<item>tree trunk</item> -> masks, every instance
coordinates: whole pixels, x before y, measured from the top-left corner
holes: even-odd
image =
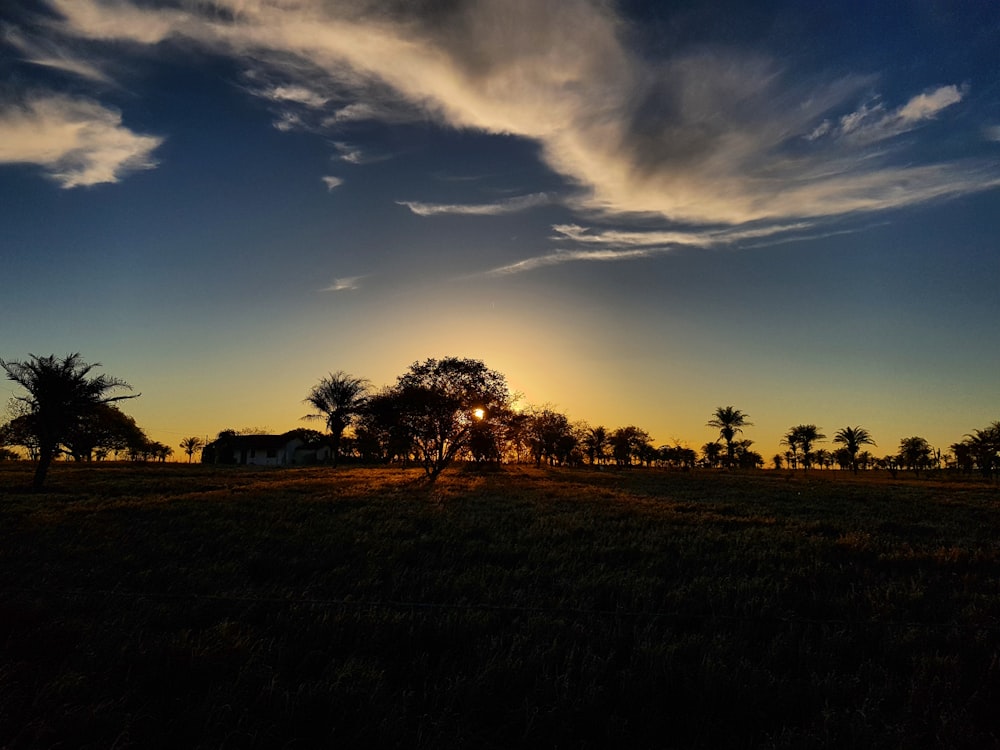
[[[34,491],[39,491],[43,488],[49,468],[55,456],[55,446],[42,446],[39,451],[39,456],[33,480],[32,487]]]

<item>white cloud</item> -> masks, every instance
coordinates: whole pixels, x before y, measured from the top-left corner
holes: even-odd
[[[322,180],[326,186],[328,191],[331,191],[344,183],[344,180],[338,177],[334,176],[323,176]]]
[[[39,165],[64,188],[118,182],[124,175],[136,170],[151,169],[157,165],[151,153],[163,142],[161,137],[137,134],[122,125],[120,113],[91,100],[52,94],[37,94],[19,106],[8,106],[0,114],[0,163],[26,163]]]
[[[485,275],[496,276],[509,275],[572,262],[611,262],[641,259],[665,254],[684,247],[709,248],[748,240],[765,239],[764,245],[788,240],[781,235],[796,235],[801,238],[801,233],[813,227],[811,223],[801,222],[796,224],[729,227],[707,230],[642,230],[638,231],[608,230],[597,231],[574,224],[553,226],[554,240],[574,242],[583,245],[599,245],[600,249],[577,248],[556,250],[487,271]]]
[[[273,86],[255,93],[274,102],[290,102],[304,105],[313,108],[322,108],[330,100],[321,94],[301,85],[288,85],[286,86]]]
[[[112,80],[96,63],[86,60],[51,40],[37,40],[28,38],[15,27],[3,28],[2,40],[18,50],[25,60],[35,65],[57,70],[95,82],[105,84],[113,84]]]
[[[871,148],[938,116],[964,99],[963,89],[951,85],[931,89],[892,109],[877,98],[852,111],[851,104],[878,82],[873,76],[849,76],[833,80],[796,80],[779,64],[766,56],[719,48],[660,61],[634,54],[624,41],[627,29],[610,4],[599,0],[479,0],[475,2],[382,4],[369,0],[219,0],[183,6],[189,10],[153,8],[124,0],[51,0],[64,17],[59,27],[66,33],[90,39],[119,40],[150,44],[181,36],[219,53],[255,61],[284,84],[287,101],[310,109],[324,101],[320,126],[333,127],[360,119],[429,118],[453,127],[518,136],[536,141],[544,163],[581,189],[573,205],[582,212],[645,212],[677,221],[711,224],[787,220],[885,209],[987,189],[996,183],[998,168],[948,162],[923,167],[899,142],[876,153]],[[434,205],[406,202],[413,211],[435,212]],[[302,126],[302,120],[286,119],[280,127]]]
[[[935,117],[940,112],[951,105],[959,103],[963,98],[963,93],[954,85],[940,87],[930,92],[918,95],[913,98],[899,110],[898,115],[901,120],[908,122],[917,122]]]
[[[334,292],[355,290],[359,288],[360,282],[366,276],[358,276],[346,277],[335,279],[332,284],[320,290],[325,292],[328,291]]]
[[[668,247],[647,247],[649,248],[618,250],[611,249],[595,250],[557,250],[490,270],[487,275],[500,276],[526,272],[571,262],[613,262],[646,258],[667,253],[676,248]]]
[[[551,228],[557,235],[552,239],[567,240],[582,244],[593,244],[624,248],[630,247],[683,246],[705,247],[799,231],[811,228],[813,224],[806,222],[792,224],[778,225],[727,227],[711,230],[675,230],[671,231],[653,230],[643,231],[609,230],[594,232],[590,229],[576,225],[555,225]]]
[[[501,215],[513,213],[539,206],[552,204],[554,200],[548,193],[535,193],[485,204],[436,204],[411,201],[397,201],[397,204],[406,206],[415,214],[422,216],[428,216],[448,214],[457,215]]]
[[[355,165],[365,165],[385,161],[393,157],[391,154],[370,152],[352,144],[340,141],[337,141],[332,143],[338,154],[333,158]]]
[[[826,119],[807,136],[807,140],[814,141],[825,136],[834,139],[844,138],[863,144],[885,140],[913,130],[921,124],[934,118],[945,109],[962,101],[965,93],[955,85],[948,85],[912,97],[907,103],[889,112],[879,98],[865,103],[858,109],[840,117],[836,126]]]

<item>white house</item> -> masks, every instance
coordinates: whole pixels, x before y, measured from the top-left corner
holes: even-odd
[[[288,433],[283,435],[225,435],[209,444],[203,454],[203,459],[216,463],[263,466],[284,466],[320,463],[329,459],[332,451],[328,445],[321,443],[307,443],[302,437]]]

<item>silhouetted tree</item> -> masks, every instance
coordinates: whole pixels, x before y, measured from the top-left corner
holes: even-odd
[[[530,418],[530,414],[526,412],[510,412],[501,429],[504,456],[509,460],[518,463],[522,463],[531,457]]]
[[[362,460],[366,462],[388,463],[394,460],[407,460],[412,452],[412,443],[402,417],[404,410],[403,399],[397,388],[385,387],[367,397],[363,407],[357,416],[355,431],[355,443]]]
[[[53,355],[42,357],[30,354],[27,361],[0,361],[0,365],[6,372],[7,378],[24,388],[28,395],[15,397],[25,406],[27,422],[38,443],[38,460],[32,486],[37,490],[43,487],[51,463],[72,431],[100,405],[136,397],[131,395],[109,395],[116,391],[131,390],[131,386],[122,380],[106,375],[90,376],[91,370],[101,365],[85,363],[78,352],[60,359]]]
[[[715,468],[719,466],[721,462],[721,455],[722,447],[716,442],[710,442],[703,445],[701,449],[703,464],[710,468]]]
[[[439,360],[429,359],[422,363],[416,362],[397,380],[393,396],[399,425],[404,431],[429,479],[433,481],[468,443],[476,422],[480,421],[495,434],[499,434],[509,414],[510,396],[506,380],[501,373],[491,370],[478,360],[450,357]]]
[[[966,435],[963,443],[967,447],[967,451],[984,476],[989,477],[1000,464],[1000,422],[994,422],[989,426],[982,429],[977,429]]]
[[[849,426],[839,429],[832,440],[835,443],[841,444],[850,457],[850,466],[854,474],[858,474],[858,455],[862,446],[866,445],[877,446],[869,433],[865,428],[858,426]]]
[[[200,437],[195,436],[185,438],[181,441],[180,446],[188,457],[188,463],[191,463],[194,453],[203,448],[204,446],[204,442]]]
[[[820,433],[818,427],[813,424],[803,424],[791,428],[782,439],[781,444],[789,446],[794,455],[796,450],[801,450],[804,470],[809,470],[814,457],[812,451],[813,444],[826,438],[824,434]]]
[[[29,458],[34,461],[38,459],[39,447],[37,435],[29,415],[20,413],[0,428],[1,435],[0,443],[10,445],[22,447],[27,450]]]
[[[953,458],[955,467],[965,474],[971,474],[975,466],[975,460],[973,456],[971,448],[967,441],[950,444],[949,449]]]
[[[349,375],[341,370],[323,378],[314,386],[304,401],[315,409],[316,413],[305,415],[303,419],[323,420],[331,436],[332,461],[335,466],[339,457],[341,439],[344,432],[362,408],[369,385],[367,380]]]
[[[576,443],[568,417],[548,406],[529,409],[526,429],[528,445],[536,466],[541,466],[543,459],[551,465],[565,462]]]
[[[659,458],[664,464],[673,468],[691,469],[696,465],[697,457],[695,450],[677,445],[664,445],[659,448]]]
[[[764,462],[763,458],[758,452],[751,450],[754,440],[745,439],[733,442],[734,459],[737,466],[742,469],[760,468]]]
[[[581,444],[588,459],[591,464],[600,464],[606,462],[608,447],[608,434],[607,429],[603,426],[589,427],[582,438]]]
[[[76,461],[90,461],[95,454],[100,460],[110,453],[128,450],[134,446],[146,446],[150,440],[131,416],[125,414],[113,405],[107,404],[98,404],[80,419],[69,431],[64,441],[65,448]]]
[[[736,435],[742,432],[742,427],[752,426],[747,414],[731,406],[717,407],[712,418],[706,425],[719,429],[721,439],[725,441],[726,447],[726,465],[732,468],[735,464],[735,451],[734,440]]]
[[[131,450],[131,457],[133,461],[155,461],[163,463],[169,456],[173,454],[173,448],[162,443],[155,441],[146,440],[141,444]]]
[[[633,425],[614,430],[609,437],[613,457],[616,463],[621,466],[630,466],[633,462],[633,458],[643,461],[643,456],[650,441],[650,437],[647,432]]]
[[[899,460],[905,468],[912,470],[918,475],[920,470],[929,467],[933,450],[927,440],[918,436],[913,436],[901,439],[900,444]]]

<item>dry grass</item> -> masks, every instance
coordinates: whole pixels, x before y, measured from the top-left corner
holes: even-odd
[[[1000,597],[998,488],[977,482],[899,481],[817,472],[810,475],[508,469],[488,472],[454,470],[429,487],[418,470],[345,468],[254,470],[180,465],[55,467],[47,495],[28,494],[29,466],[0,466],[0,747],[310,747],[331,745],[397,747],[994,747],[1000,745]]]

